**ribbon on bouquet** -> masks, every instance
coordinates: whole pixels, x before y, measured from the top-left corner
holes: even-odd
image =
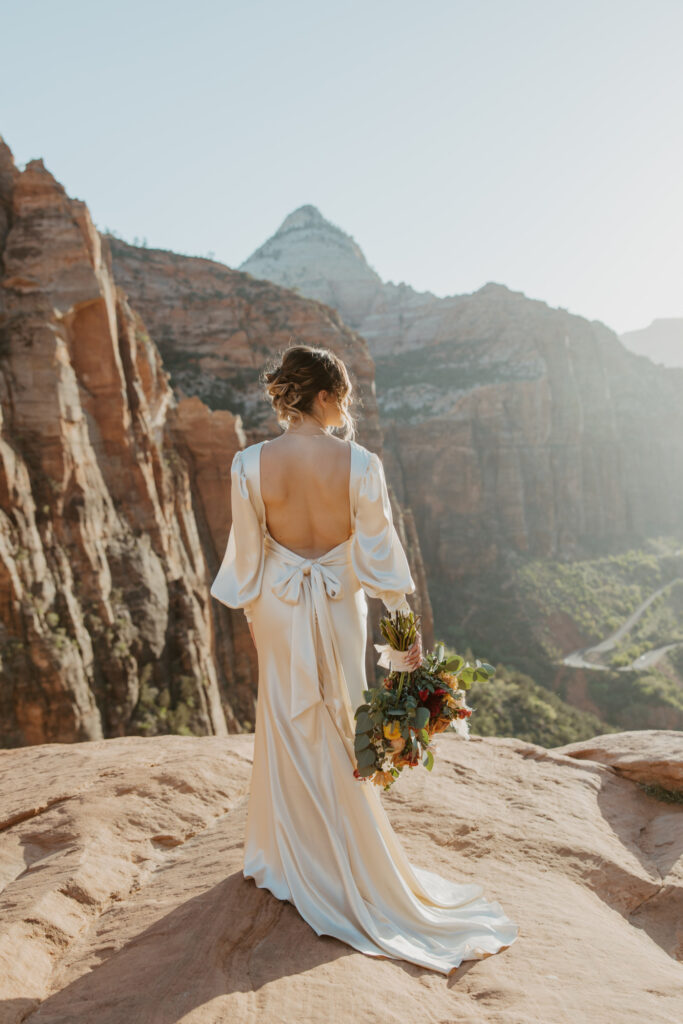
[[[409,672],[413,670],[410,664],[409,652],[395,649],[389,644],[374,644],[375,649],[380,653],[380,657],[378,661],[378,665],[390,669],[390,671]]]

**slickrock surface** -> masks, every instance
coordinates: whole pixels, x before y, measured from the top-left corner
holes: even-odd
[[[646,784],[660,785],[667,789],[683,793],[683,745],[680,731],[656,730],[641,730],[596,736],[590,740],[571,743],[556,749],[572,757],[593,760],[612,767],[619,775]]]
[[[68,745],[43,745],[0,753],[0,1024],[172,1024],[219,1024],[227,1021],[299,1024],[366,1021],[489,1024],[677,1024],[683,1002],[683,805],[661,803],[606,765],[512,739],[440,737],[434,773],[416,769],[382,798],[412,861],[459,880],[479,882],[520,926],[519,938],[507,950],[481,961],[466,961],[448,978],[405,962],[367,957],[329,936],[318,937],[293,908],[242,877],[240,859],[254,737],[244,734],[225,737],[128,737]],[[666,754],[681,763],[682,734],[649,735],[655,751],[653,776],[665,772]],[[608,739],[643,758],[630,733]]]

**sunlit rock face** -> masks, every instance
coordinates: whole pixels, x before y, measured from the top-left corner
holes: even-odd
[[[145,325],[114,280],[109,253],[82,202],[70,198],[38,159],[19,173],[4,142],[0,146],[0,240],[2,259],[0,314],[2,429],[0,440],[0,633],[2,641],[0,688],[0,744],[7,746],[172,731],[222,734],[240,727],[233,701],[242,716],[252,717],[253,665],[244,664],[248,634],[238,643],[226,620],[215,622],[208,587],[226,529],[212,513],[217,493],[228,485],[231,456],[245,441],[239,418],[176,402],[157,349]],[[196,438],[198,423],[213,432],[213,473],[206,468],[207,442]]]
[[[0,140],[0,679],[0,746],[170,732],[220,734],[254,728],[258,665],[243,613],[225,608],[210,597],[209,589],[223,555],[230,527],[230,466],[235,452],[258,436],[258,424],[273,426],[271,412],[256,391],[256,368],[294,328],[306,337],[334,339],[350,359],[360,392],[367,392],[366,441],[376,447],[380,436],[374,396],[373,364],[362,339],[345,327],[335,311],[299,297],[289,310],[287,292],[223,268],[234,291],[193,304],[186,290],[203,287],[192,277],[197,261],[187,260],[186,289],[164,291],[168,280],[163,256],[147,283],[169,307],[167,320],[152,304],[143,303],[160,331],[173,369],[172,330],[196,346],[181,387],[174,391],[151,329],[117,279],[107,238],[97,233],[84,202],[71,199],[39,159],[18,171],[8,147]],[[431,614],[414,523],[393,498],[395,514],[420,586],[413,605],[423,612],[430,641]],[[211,346],[222,314],[230,321],[243,318],[226,347],[229,358]],[[212,382],[224,387],[223,402],[211,410],[197,394]],[[279,321],[280,334],[274,339],[270,326]],[[240,280],[253,290],[238,295]]]

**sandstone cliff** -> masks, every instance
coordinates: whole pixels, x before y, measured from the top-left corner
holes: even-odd
[[[301,298],[290,304],[287,292],[219,266],[216,283],[202,293],[207,261],[173,260],[165,252],[140,278],[155,301],[141,302],[154,324],[146,323],[117,280],[107,240],[98,235],[84,203],[70,198],[38,159],[19,172],[5,143],[0,142],[0,746],[166,732],[223,733],[254,728],[257,659],[243,614],[229,610],[210,598],[209,588],[224,552],[230,526],[230,465],[235,451],[273,426],[253,387],[260,363],[295,330],[301,339],[326,339],[350,357],[360,391],[368,394],[364,441],[377,449],[379,430],[374,396],[373,365],[362,340],[342,325],[336,312]],[[421,590],[412,604],[421,613],[426,644],[433,642],[431,615],[416,530],[394,498],[396,520]],[[157,328],[169,360],[186,386],[175,394],[149,326]],[[172,340],[174,331],[194,348],[182,370]],[[196,396],[212,387],[222,395],[213,411]],[[368,640],[368,671],[372,679],[377,656]],[[168,287],[168,268],[177,273],[178,288]],[[380,614],[379,602],[372,602],[373,626]]]
[[[0,743],[7,746],[138,733],[189,731],[222,734],[240,727],[232,701],[241,697],[240,715],[252,718],[253,698],[238,691],[252,675],[239,668],[231,634],[214,624],[205,549],[210,544],[210,509],[199,523],[195,507],[212,488],[193,434],[193,409],[177,405],[156,348],[143,323],[114,281],[109,256],[83,202],[70,199],[39,159],[18,173],[8,148],[0,142],[0,392],[2,400],[2,433],[0,439],[0,628],[2,655],[0,682]],[[245,440],[237,418],[217,412],[214,443],[219,468]],[[185,461],[179,454],[178,435],[193,457]]]
[[[317,936],[292,906],[242,878],[242,843],[253,748],[253,736],[124,738],[66,745],[45,745],[0,753],[0,867],[4,889],[0,933],[0,1019],[3,1024],[37,1024],[262,1021],[271,1024],[405,1020],[408,1014],[432,1022],[470,1021],[491,1024],[675,1024],[683,1001],[683,804],[655,799],[637,780],[683,788],[681,733],[625,733],[553,750],[512,739],[441,737],[433,775],[418,768],[381,798],[411,861],[456,880],[481,884],[519,926],[519,937],[509,949],[478,962],[466,961],[448,978],[403,961],[369,958],[330,936]]]

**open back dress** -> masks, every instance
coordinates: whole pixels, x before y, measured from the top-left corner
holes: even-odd
[[[231,608],[242,608],[253,627],[258,656],[258,682],[253,763],[246,824],[243,874],[278,898],[290,901],[318,935],[332,935],[367,955],[402,959],[447,974],[465,960],[481,959],[511,945],[519,931],[497,902],[487,902],[479,884],[458,884],[410,863],[381,803],[379,786],[354,778],[354,710],[364,701],[368,595],[380,599],[388,611],[410,610],[405,595],[416,590],[407,559],[394,525],[381,458],[352,440],[349,489],[352,531],[347,539],[316,558],[303,557],[276,541],[268,531],[260,484],[262,440],[237,452],[231,466],[232,524],[222,565],[211,587],[212,596]]]

